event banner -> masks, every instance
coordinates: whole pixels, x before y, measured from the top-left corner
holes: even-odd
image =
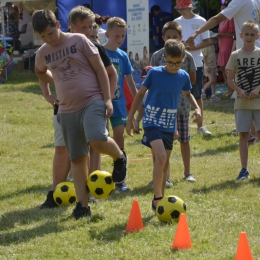
[[[127,50],[129,58],[134,69],[133,77],[135,82],[138,89],[140,88],[141,80],[141,72],[144,67],[149,65],[149,5],[149,0],[127,0]]]

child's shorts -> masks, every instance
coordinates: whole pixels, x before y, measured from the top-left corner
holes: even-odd
[[[57,115],[54,115],[53,118],[54,135],[54,140],[55,146],[65,146],[65,142],[63,136],[61,128],[61,126],[58,122],[57,119]]]
[[[120,125],[126,125],[127,121],[127,118],[114,117],[110,117],[110,120],[112,128],[113,129]]]
[[[177,114],[177,128],[179,135],[178,141],[181,142],[189,142],[190,140],[189,122],[189,115],[181,115]]]
[[[208,77],[211,77],[216,79],[218,74],[217,72],[217,68],[212,68],[208,69],[204,68],[204,75]]]
[[[105,119],[106,112],[106,108],[103,100],[98,99],[93,101],[81,110],[71,113],[59,113],[57,119],[60,123],[66,146],[70,156],[70,160],[74,160],[88,154],[89,152],[89,142],[94,141],[106,141],[108,138],[108,133],[106,127],[106,117]]]
[[[246,109],[242,110],[235,110],[235,114],[236,130],[238,132],[250,132],[250,130],[252,119],[254,122],[254,123],[256,131],[260,131],[260,110],[249,110]]]
[[[164,132],[155,127],[146,127],[145,129],[144,127],[144,132],[142,140],[142,144],[143,144],[148,147],[151,148],[151,147],[150,143],[155,140],[159,140],[158,139],[162,140],[165,148],[165,150],[172,150],[173,146],[174,137],[174,133],[172,132]]]

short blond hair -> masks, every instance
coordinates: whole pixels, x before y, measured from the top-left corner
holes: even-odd
[[[169,30],[175,30],[179,35],[180,37],[182,34],[182,28],[178,23],[173,21],[170,21],[166,23],[163,27],[162,31],[162,35],[166,35],[164,34]]]
[[[253,20],[249,20],[245,22],[244,22],[242,26],[242,33],[245,27],[249,27],[255,30],[258,35],[259,31],[259,27],[258,24],[252,21]]]
[[[107,31],[109,31],[113,29],[115,27],[127,28],[127,24],[126,23],[122,18],[118,17],[111,17],[113,18],[109,18],[107,22]]]

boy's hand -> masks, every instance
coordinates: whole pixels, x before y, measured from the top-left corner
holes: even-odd
[[[132,131],[131,132],[132,128],[134,133],[134,126],[133,121],[128,119],[127,122],[126,127],[126,131],[129,136],[133,136]]]
[[[195,123],[197,123],[201,122],[202,118],[201,120],[201,111],[198,107],[197,109],[195,109],[193,114],[192,114],[191,118],[196,118],[192,121]]]
[[[179,132],[177,131],[175,131],[174,134],[174,140],[178,140],[179,136]]]
[[[249,96],[248,92],[246,90],[240,89],[239,90],[239,94],[242,99],[250,99]]]
[[[44,97],[48,103],[49,102],[54,108],[55,104],[58,105],[59,105],[59,100],[57,99],[58,98],[52,95],[47,95],[49,96],[44,96]]]
[[[254,99],[258,96],[259,92],[259,91],[256,87],[255,89],[251,91],[248,97],[251,101],[252,100]]]
[[[105,102],[106,112],[106,118],[110,118],[112,116],[113,112],[113,106],[111,100],[110,99]]]

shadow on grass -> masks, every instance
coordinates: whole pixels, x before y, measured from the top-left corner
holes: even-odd
[[[248,180],[240,181],[230,180],[220,183],[209,186],[206,186],[206,185],[200,188],[193,188],[191,191],[191,193],[198,194],[196,193],[201,193],[205,194],[209,193],[213,191],[221,191],[226,189],[230,189],[234,190],[240,188],[241,186],[248,185],[254,185],[258,187],[260,187],[260,178],[255,178],[255,177],[253,178]]]
[[[105,229],[100,232],[95,229],[94,228],[89,230],[89,234],[92,239],[96,239],[96,240],[108,242],[117,241],[121,240],[122,237],[129,234],[133,234],[130,232],[125,232],[125,231],[127,224],[128,223],[123,223],[125,224],[117,224]],[[148,222],[153,218],[154,218],[154,214],[152,214],[150,215],[142,218],[144,227],[145,227]],[[143,231],[138,231],[141,232]]]
[[[57,217],[57,215],[61,215],[63,211],[67,210],[67,207],[60,207],[52,209],[40,210],[39,207],[33,207],[35,208],[24,209],[8,212],[4,214],[1,215],[0,220],[0,230],[4,230],[11,229],[17,226],[29,224],[30,223],[39,221],[44,219],[45,220],[51,219]],[[0,235],[0,243],[4,243],[3,242]],[[10,232],[11,235],[14,232]],[[45,229],[40,228],[43,230]],[[6,236],[7,234],[3,235]]]
[[[27,242],[36,237],[42,237],[49,234],[54,233],[60,232],[61,230],[60,226],[58,221],[48,221],[43,224],[39,226],[24,230],[8,232],[9,233],[1,234],[0,237],[0,245],[3,246],[8,246],[12,244],[15,244]],[[68,228],[67,228],[62,227],[62,231],[64,231],[64,229],[72,229],[72,227]],[[46,216],[49,215],[46,212]],[[43,217],[44,218],[45,214]]]
[[[238,150],[238,145],[236,144],[229,144],[231,145],[227,145],[212,149],[208,149],[203,152],[199,153],[194,153],[193,152],[192,157],[197,157],[213,155],[218,155],[220,153],[225,153]]]
[[[8,199],[14,197],[15,197],[26,194],[31,193],[46,193],[47,195],[47,191],[50,189],[51,185],[45,186],[47,185],[32,185],[34,186],[27,187],[24,189],[10,193],[7,193],[3,195],[0,195],[0,200]]]

